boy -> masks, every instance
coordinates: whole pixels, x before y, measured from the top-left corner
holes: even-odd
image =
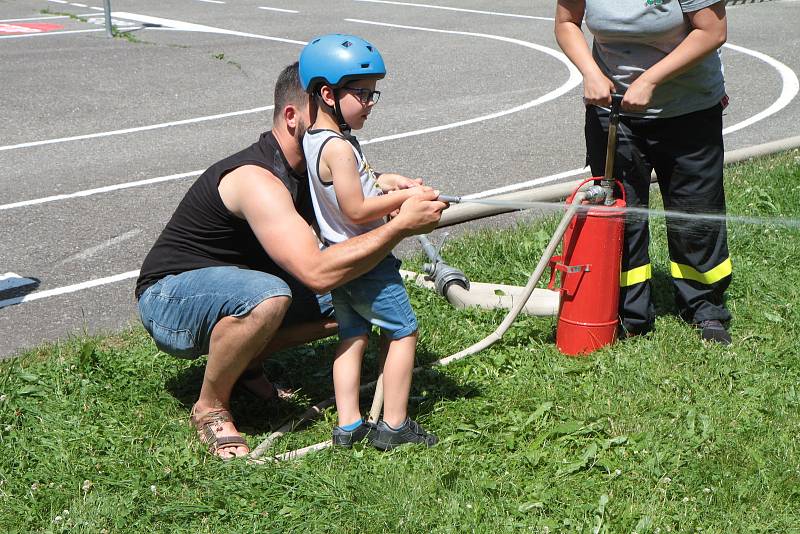
[[[399,175],[374,173],[366,161],[356,139],[350,135],[350,129],[361,129],[381,93],[375,90],[377,80],[383,78],[386,72],[382,57],[375,47],[363,39],[350,35],[332,34],[313,39],[303,50],[300,57],[300,76],[304,89],[314,96],[319,108],[315,121],[303,139],[313,203],[323,245],[328,246],[369,231],[383,224],[385,217],[395,211],[411,196],[430,189],[421,185],[421,180],[412,180]],[[337,350],[333,368],[334,389],[338,414],[338,425],[333,430],[333,443],[346,448],[366,437],[377,449],[388,450],[405,443],[423,443],[430,447],[439,440],[408,417],[407,410],[417,335],[417,323],[398,270],[400,263],[391,253],[372,270],[332,291],[333,304],[339,327],[340,344]],[[360,368],[372,324],[380,327],[387,349],[383,375],[385,405],[383,419],[376,425],[362,419],[359,407]]]

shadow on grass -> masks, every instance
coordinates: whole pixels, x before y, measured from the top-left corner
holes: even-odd
[[[295,391],[293,398],[287,401],[266,402],[242,388],[234,388],[231,400],[231,407],[239,428],[246,433],[257,434],[273,431],[290,419],[299,417],[306,409],[333,396],[332,365],[337,342],[333,338],[275,354],[264,363],[265,373],[270,379]],[[413,417],[429,413],[438,401],[446,399],[468,398],[480,395],[480,391],[475,385],[458,383],[434,368],[426,368],[415,375],[409,400],[409,414]],[[204,374],[206,358],[200,358],[178,373],[165,384],[167,391],[181,403],[188,412],[199,396]],[[362,366],[362,384],[376,380],[378,374],[377,349],[372,339]],[[428,352],[424,347],[420,346],[417,351],[417,362],[428,363],[436,360],[442,356]],[[372,392],[360,397],[364,414],[368,411],[372,400]]]
[[[651,280],[652,290],[652,298],[654,302],[656,311],[656,316],[674,316],[686,322],[692,323],[693,318],[689,316],[684,316],[678,308],[676,301],[676,294],[672,276],[660,269],[655,269]],[[727,291],[723,296],[723,305],[727,306],[728,296]]]

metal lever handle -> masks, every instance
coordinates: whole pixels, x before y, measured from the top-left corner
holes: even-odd
[[[611,98],[612,102],[610,110],[605,171],[601,184],[606,192],[604,204],[611,205],[614,203],[613,192],[614,183],[613,172],[617,141],[617,130],[619,122],[621,104],[624,96],[624,94],[612,93]]]
[[[611,109],[609,119],[608,138],[606,160],[604,179],[609,182],[613,182],[613,168],[616,150],[617,136],[617,129],[619,121],[620,109],[621,103],[624,95],[615,93],[611,95],[612,101]]]
[[[442,239],[439,245],[436,250],[436,255],[442,262],[440,253],[443,248],[445,243],[447,239],[450,235],[449,232],[443,232],[441,236],[443,238]]]

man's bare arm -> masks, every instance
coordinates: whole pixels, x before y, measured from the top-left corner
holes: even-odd
[[[287,189],[279,180],[266,170],[256,166],[244,166],[231,173],[223,179],[220,190],[227,207],[235,214],[246,219],[265,250],[275,262],[316,293],[323,293],[369,271],[404,238],[414,234],[430,232],[434,229],[446,204],[436,201],[438,191],[417,195],[405,202],[398,216],[388,223],[372,231],[321,251],[310,227],[297,212]]]

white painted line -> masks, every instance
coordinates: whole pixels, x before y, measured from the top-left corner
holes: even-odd
[[[477,37],[511,43],[542,52],[562,62],[569,72],[569,79],[557,88],[535,99],[518,106],[498,112],[444,125],[386,136],[370,140],[366,140],[361,143],[363,145],[425,134],[468,125],[490,120],[522,111],[555,99],[565,94],[581,84],[582,78],[579,72],[564,54],[551,48],[518,39],[490,34],[457,31],[393,24],[357,19],[344,19],[348,22],[420,31]]]
[[[444,10],[480,14],[508,17],[550,21],[554,21],[554,18],[550,17],[544,17],[524,15],[509,13],[477,10],[451,7],[414,3],[383,0],[354,0],[354,1],[393,5],[417,7],[423,8]]]
[[[63,194],[0,205],[0,211],[21,207],[41,204],[66,199],[90,196],[98,194],[136,187],[200,175],[203,171],[198,170],[189,172],[123,183],[85,190],[67,194]]]
[[[88,8],[89,6],[85,4],[79,3],[70,3],[70,5],[83,8]]]
[[[800,91],[800,82],[794,71],[781,62],[769,56],[759,52],[739,46],[727,43],[723,47],[754,57],[763,61],[770,65],[778,71],[781,77],[782,83],[782,88],[781,93],[777,100],[767,108],[745,120],[729,127],[723,130],[723,135],[742,129],[763,119],[778,112],[789,104]]]
[[[0,146],[0,151],[39,146],[57,143],[119,135],[176,126],[195,123],[260,112],[273,109],[273,105],[238,111],[194,118],[118,130],[60,138],[4,146]],[[104,31],[102,29],[91,31]]]
[[[59,262],[58,265],[62,265],[74,261],[87,259],[100,251],[128,240],[141,233],[141,229],[135,229],[105,241],[104,242],[84,250]]]
[[[49,297],[71,293],[90,288],[138,277],[140,270],[135,270],[111,276],[71,285],[38,292],[34,292],[20,297],[0,300],[0,309],[10,306]]]
[[[247,37],[259,39],[301,45],[306,45],[308,42],[242,32],[175,20],[123,12],[112,12],[112,16],[116,18],[131,20],[145,23],[156,24],[174,29],[213,33],[236,36]]]
[[[723,133],[729,133],[749,125],[770,115],[786,105],[798,91],[791,89],[792,82],[796,88],[797,79],[793,72],[782,64],[762,54],[733,45],[725,45],[764,60],[771,64],[782,66],[785,70],[779,69],[784,79],[784,87],[781,98],[766,110],[747,120],[727,128]],[[0,210],[9,209],[82,196],[86,196],[143,185],[198,175],[201,171],[149,179],[82,191],[70,194],[60,195],[1,205]],[[253,109],[244,111],[199,118],[131,129],[58,139],[0,147],[0,151],[14,148],[96,137],[144,130],[228,116],[253,112]],[[546,96],[510,110],[447,125],[382,137],[363,141],[362,145],[380,142],[433,132],[486,120],[531,107],[538,100],[544,99]],[[552,182],[586,172],[582,169],[574,169],[552,175],[477,193],[468,196],[467,198],[481,198]],[[479,36],[513,42],[538,49],[545,48],[524,41],[491,35],[395,25],[352,19],[348,21],[437,32]],[[555,55],[559,53],[551,49],[543,49],[546,54]],[[171,28],[194,31],[191,27]],[[748,123],[741,127],[744,122]]]
[[[104,11],[104,8],[97,7],[93,7],[91,6],[88,8],[98,11]]]
[[[60,31],[46,32],[26,34],[14,35],[0,36],[0,39],[8,39],[30,37],[37,37],[70,34],[84,33],[104,31],[104,29],[88,29],[86,30],[80,30]]]
[[[67,4],[69,3],[65,0],[47,0],[54,3],[63,4]]]
[[[7,291],[7,290],[36,284],[38,281],[28,278],[22,277],[12,272],[8,272],[0,276],[0,292]]]
[[[444,125],[362,141],[362,145],[409,137],[454,128],[487,120],[518,112],[554,99],[580,84],[580,74],[564,55],[552,49],[524,41],[501,36],[406,26],[400,26],[375,22],[348,19],[349,21],[376,25],[389,26],[415,30],[480,37],[512,43],[543,52],[556,58],[566,66],[570,74],[569,79],[561,87],[527,103],[510,109],[479,117]],[[194,171],[191,173],[155,178],[81,191],[75,193],[58,195],[8,204],[0,205],[0,211],[14,208],[103,193],[111,191],[199,175],[203,171]],[[28,143],[21,145],[14,145],[7,147],[0,147],[0,150],[36,145]],[[137,131],[176,124],[166,123],[149,127],[140,127]],[[89,136],[80,136],[80,138],[101,137],[110,133],[100,133]],[[37,142],[39,144],[44,144],[62,141],[57,139]],[[230,114],[200,118],[205,120],[231,115]],[[200,119],[191,119],[178,123],[199,122]],[[131,129],[117,132],[128,133]],[[144,19],[139,22],[150,22]],[[237,114],[245,113],[252,110],[248,110]]]
[[[68,16],[47,16],[43,17],[36,17],[26,18],[8,19],[0,20],[0,23],[13,22],[35,21],[42,20],[61,19],[68,18]]]
[[[258,9],[273,11],[278,12],[297,14],[300,11],[294,10],[277,8],[271,7],[259,6]]]
[[[520,182],[501,187],[463,196],[466,199],[479,199],[515,191],[534,187],[560,181],[564,179],[588,173],[588,169],[584,167],[563,172],[523,182]]]
[[[224,1],[216,0],[199,0],[197,1],[203,2],[217,4],[225,4],[225,2]]]

